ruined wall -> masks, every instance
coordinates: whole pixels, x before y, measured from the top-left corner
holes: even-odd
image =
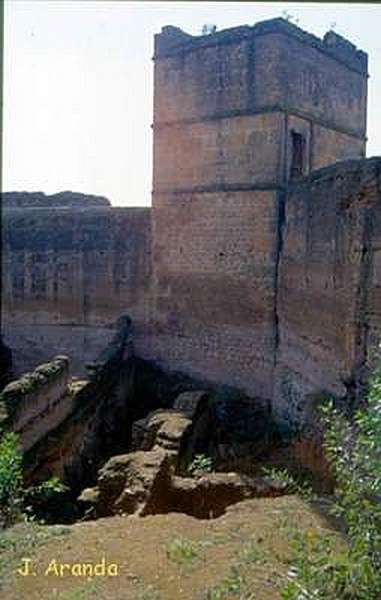
[[[0,420],[1,428],[6,427],[20,435],[20,441],[24,450],[30,449],[36,442],[59,424],[70,412],[72,408],[72,398],[68,390],[69,378],[69,362],[66,356],[58,356],[49,362],[39,366],[36,370],[7,385],[0,395]]]
[[[70,364],[68,358],[63,356],[56,357],[48,363],[38,366],[34,371],[7,385],[0,394],[0,436],[5,431],[12,431],[18,434],[24,456],[23,467],[27,481],[44,479],[54,475],[64,478],[75,487],[84,481],[91,481],[100,463],[108,457],[111,448],[117,452],[121,444],[124,450],[127,437],[126,432],[129,422],[128,415],[133,394],[133,383],[135,368],[132,341],[131,320],[123,315],[117,321],[113,338],[91,365],[86,379],[72,379],[70,375]]]
[[[3,313],[2,324],[5,343],[12,349],[16,373],[20,373],[58,354],[65,354],[70,357],[73,374],[84,374],[84,363],[91,361],[113,336],[115,322],[121,314],[130,314],[133,319],[137,346],[144,330],[146,306],[150,277],[150,210],[142,208],[101,208],[84,210],[35,208],[5,210],[3,216]]]
[[[381,338],[381,202],[380,184],[381,158],[339,163],[313,174],[290,190],[287,198],[282,250],[279,269],[277,314],[279,326],[279,344],[276,356],[275,384],[273,406],[278,417],[289,422],[308,420],[317,394],[325,390],[338,396],[344,396],[356,380],[361,382],[372,351]]]

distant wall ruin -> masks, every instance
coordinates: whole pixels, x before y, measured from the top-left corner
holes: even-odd
[[[3,211],[3,313],[2,324],[5,343],[12,348],[15,373],[19,374],[60,353],[70,356],[73,374],[83,374],[85,362],[91,362],[114,334],[114,323],[121,314],[128,313],[133,319],[137,345],[145,322],[150,278],[150,210],[143,208],[100,208],[83,210],[52,208],[16,208]]]

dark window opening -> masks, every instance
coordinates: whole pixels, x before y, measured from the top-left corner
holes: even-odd
[[[292,150],[292,154],[290,174],[291,179],[299,177],[303,175],[305,164],[305,139],[303,135],[299,133],[293,131],[291,132]]]

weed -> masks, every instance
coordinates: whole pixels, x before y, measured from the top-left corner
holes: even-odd
[[[307,499],[311,498],[313,494],[312,489],[309,483],[305,479],[299,478],[295,478],[287,469],[283,468],[268,467],[264,467],[262,470],[263,475],[271,479],[286,484],[286,491],[292,494],[296,494],[303,498]]]
[[[195,561],[200,558],[200,544],[191,540],[183,539],[178,539],[169,544],[167,551],[167,556],[169,560],[178,565],[182,567],[188,567],[192,566]]]
[[[263,552],[260,548],[256,539],[252,539],[246,546],[242,552],[240,558],[243,562],[248,564],[253,563],[258,563],[264,562]]]
[[[152,586],[150,585],[138,596],[137,600],[159,600],[160,596],[159,592]]]
[[[207,592],[207,600],[225,600],[229,598],[233,595],[238,597],[243,600],[244,597],[241,593],[242,589],[241,589],[244,582],[244,578],[240,571],[238,567],[233,565],[230,570],[230,571],[224,578],[220,584]],[[246,596],[245,600],[249,597]]]
[[[188,472],[194,477],[199,477],[207,473],[212,472],[213,466],[211,458],[203,454],[197,454],[193,459],[188,468]]]

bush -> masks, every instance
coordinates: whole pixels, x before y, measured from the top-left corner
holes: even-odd
[[[262,467],[262,473],[263,475],[275,481],[286,485],[286,492],[290,494],[296,494],[307,499],[311,498],[313,495],[312,487],[306,478],[298,477],[294,477],[286,468],[266,467]]]
[[[22,476],[22,456],[18,449],[18,436],[14,433],[6,433],[0,441],[0,526],[7,526],[13,522],[21,512],[23,483]]]
[[[377,366],[369,383],[369,391],[366,403],[363,407],[356,410],[351,418],[346,416],[334,406],[331,400],[322,409],[323,421],[325,425],[324,445],[327,457],[336,479],[335,502],[332,510],[333,514],[341,519],[347,535],[348,545],[342,553],[338,554],[328,540],[318,540],[313,547],[306,548],[306,540],[302,539],[296,540],[294,559],[293,581],[289,583],[283,593],[283,598],[289,600],[307,600],[311,598],[318,600],[379,600],[381,596],[381,367]]]
[[[56,476],[36,486],[24,487],[22,468],[22,455],[19,449],[19,438],[17,434],[10,432],[5,434],[0,441],[0,528],[9,526],[19,519],[26,513],[33,514],[42,506],[46,506],[48,502],[56,497],[67,489]]]

